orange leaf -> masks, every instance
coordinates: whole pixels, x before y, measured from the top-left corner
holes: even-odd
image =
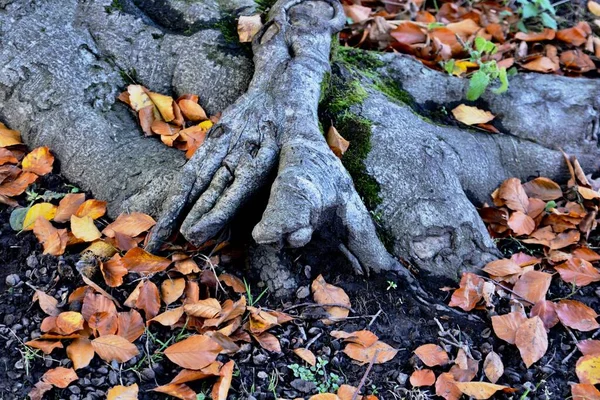
[[[93,199],[89,199],[82,203],[76,211],[75,216],[81,218],[87,216],[95,220],[103,216],[106,212],[106,203],[107,202]]]
[[[316,357],[313,352],[305,348],[297,348],[292,351],[296,354],[296,355],[309,364],[309,365],[314,366],[316,365]]]
[[[502,183],[498,191],[498,198],[509,208],[514,211],[520,211],[523,213],[527,213],[529,202],[527,195],[521,184],[520,180],[516,178],[509,178]]]
[[[117,315],[116,307],[112,300],[101,294],[96,294],[89,292],[84,296],[81,312],[85,320],[89,321],[94,314],[104,312],[108,314]]]
[[[163,393],[180,399],[187,400],[196,400],[196,394],[190,387],[185,384],[169,384],[161,386],[152,389],[153,391]]]
[[[482,298],[482,294],[484,282],[482,278],[472,273],[463,273],[460,283],[460,288],[454,291],[449,306],[454,307],[459,307],[466,311],[472,310]]]
[[[45,354],[51,354],[54,349],[59,348],[63,348],[61,341],[51,340],[35,339],[24,343],[25,345],[36,349],[40,349]]]
[[[505,386],[484,382],[455,382],[456,387],[464,394],[468,396],[472,397],[476,399],[487,399],[494,395],[498,390],[503,390],[508,388]]]
[[[194,101],[186,99],[183,99],[177,102],[185,118],[189,120],[194,122],[199,121],[203,121],[208,119],[206,113],[198,103]]]
[[[353,4],[349,5],[345,5],[343,6],[346,16],[351,19],[353,23],[360,23],[368,19],[372,11],[371,8],[363,6],[359,4]]]
[[[424,364],[430,367],[446,365],[449,361],[448,353],[439,346],[435,344],[424,344],[426,345],[419,346],[414,352]]]
[[[519,211],[514,211],[511,215],[508,221],[508,226],[513,232],[516,236],[527,235],[531,234],[535,229],[536,224],[534,220],[530,216],[523,213]]]
[[[33,298],[33,302],[38,301],[40,308],[47,314],[52,316],[56,316],[60,314],[60,311],[57,306],[58,302],[55,298],[47,294],[40,290],[36,290]]]
[[[600,273],[597,269],[593,267],[591,263],[582,259],[576,258],[571,258],[564,263],[555,267],[561,277],[565,282],[579,286],[585,286],[591,284],[589,283],[600,281]]]
[[[338,158],[342,158],[343,155],[347,150],[351,142],[348,141],[340,135],[336,128],[332,125],[329,129],[327,133],[326,138],[327,143],[330,148]]]
[[[272,333],[264,332],[253,336],[257,341],[261,347],[269,351],[274,352],[281,353],[281,347],[278,339]]]
[[[434,384],[436,380],[435,375],[432,370],[428,369],[424,369],[420,370],[417,370],[412,373],[410,377],[410,382],[413,387],[430,386]]]
[[[457,120],[467,125],[482,124],[489,122],[495,118],[495,117],[491,112],[482,110],[476,107],[468,106],[464,104],[460,104],[460,105],[453,109],[452,113]]]
[[[427,36],[423,28],[416,24],[411,22],[403,22],[396,28],[389,33],[397,41],[405,45],[411,45],[419,43],[423,43],[427,40]]]
[[[556,33],[556,39],[566,42],[575,46],[580,46],[586,42],[587,36],[591,34],[591,29],[588,23],[584,21],[580,21],[577,25],[573,27],[560,30]]]
[[[8,197],[17,196],[23,193],[31,183],[35,182],[39,178],[36,174],[29,172],[21,172],[15,179],[8,181],[3,181],[0,185],[0,196],[6,196]]]
[[[76,213],[78,209],[85,200],[85,193],[69,193],[60,201],[55,215],[54,217],[54,221],[62,223],[65,222],[70,221],[71,216]]]
[[[12,152],[6,148],[0,147],[0,166],[6,164],[17,164],[18,160]]]
[[[594,385],[590,384],[571,384],[571,388],[572,400],[600,400],[600,392]]]
[[[331,331],[330,335],[336,338],[341,339],[347,342],[356,343],[364,347],[368,347],[372,345],[379,340],[378,336],[371,332],[367,330],[362,330],[349,333],[342,331]]]
[[[530,317],[537,316],[542,320],[547,331],[548,331],[559,322],[559,320],[556,311],[555,305],[552,301],[544,300],[535,304],[532,308],[530,312]]]
[[[492,350],[485,358],[483,367],[486,376],[492,383],[496,383],[504,373],[504,366],[501,359],[499,355]]]
[[[95,354],[95,352],[90,340],[86,338],[77,338],[72,341],[67,347],[66,351],[67,355],[72,362],[74,370],[87,367],[93,358]]]
[[[123,363],[128,361],[139,354],[137,347],[126,339],[120,336],[114,335],[105,335],[92,340],[92,345],[96,353],[105,361],[110,362],[114,360],[120,363]]]
[[[548,346],[548,342],[546,330],[542,321],[539,317],[535,316],[521,324],[516,333],[515,338],[515,344],[519,350],[522,358],[528,369],[533,363],[534,363],[543,357],[547,350]]]
[[[80,312],[68,311],[59,314],[56,319],[56,326],[60,334],[68,335],[84,328],[84,319]]]
[[[223,348],[209,337],[204,335],[195,335],[169,346],[163,353],[174,363],[184,368],[191,369],[200,369],[205,367],[215,361],[217,356]]]
[[[117,319],[117,326],[118,326],[116,335],[123,337],[132,343],[140,337],[144,332],[145,328],[142,316],[138,311],[134,310],[130,310],[129,312],[119,312]]]
[[[230,287],[234,290],[235,293],[245,293],[246,291],[245,285],[241,279],[233,275],[225,273],[221,273],[223,274],[219,275],[219,280],[223,282],[226,285]]]
[[[581,352],[585,355],[600,354],[600,341],[598,340],[586,339],[588,340],[584,340],[577,343],[577,346]]]
[[[0,147],[7,147],[12,146],[18,144],[22,144],[21,137],[19,131],[8,129],[4,124],[0,122]]]
[[[455,360],[455,365],[451,368],[449,372],[454,376],[455,381],[463,382],[467,382],[472,380],[476,375],[479,369],[479,362],[468,356],[463,349],[459,349],[457,356]]]
[[[49,147],[40,147],[35,149],[25,156],[22,161],[22,167],[23,171],[31,172],[37,175],[42,176],[47,174],[52,171],[52,167],[54,160],[54,156],[50,152]]]
[[[158,313],[160,309],[160,297],[159,292],[157,286],[153,282],[149,280],[145,280],[143,284],[140,288],[139,294],[135,304],[136,308],[144,310],[146,319],[151,319],[155,317]]]
[[[519,328],[527,319],[521,312],[513,312],[504,315],[494,316],[491,317],[493,329],[497,337],[513,345],[515,342],[516,333]]]
[[[235,366],[235,361],[231,360],[223,365],[220,371],[220,377],[214,385],[213,387],[211,396],[213,400],[226,400],[231,384],[234,366]]]
[[[219,371],[221,367],[221,363],[217,361],[210,364],[206,367],[199,370],[191,370],[185,369],[181,371],[172,379],[171,384],[178,384],[204,379],[208,377],[219,376]]]
[[[593,309],[578,301],[572,300],[560,300],[556,305],[556,312],[560,321],[566,326],[581,331],[591,331],[600,328],[600,326],[596,320],[598,316],[597,314]]]
[[[123,264],[121,256],[116,252],[111,259],[103,263],[100,263],[100,269],[107,285],[111,287],[120,287],[123,283],[123,277],[129,273],[127,269]]]
[[[78,376],[72,368],[57,367],[45,372],[41,379],[45,382],[51,384],[56,387],[64,389],[70,385],[74,381],[78,379]]]
[[[331,307],[324,307],[324,309],[334,321],[344,319],[349,315],[350,299],[343,289],[330,284],[325,281],[322,275],[319,275],[312,283],[311,288],[315,302],[322,305],[333,304],[341,304],[349,308],[339,307],[335,306]],[[323,323],[333,323],[332,319],[324,319]]]
[[[178,322],[184,313],[184,308],[181,306],[164,312],[160,314],[148,321],[148,322],[153,321],[157,322],[164,326],[171,326]]]
[[[520,266],[510,259],[500,259],[488,263],[482,270],[492,276],[503,277],[520,273],[523,271]]]
[[[162,282],[161,287],[161,293],[162,299],[167,306],[174,302],[178,300],[183,294],[186,284],[185,278],[177,278],[175,279],[167,279]],[[220,304],[219,306],[219,312],[220,310]]]
[[[146,93],[144,87],[140,85],[129,85],[127,88],[128,97],[130,106],[136,111],[140,111],[143,107],[152,106],[153,104],[149,97]]]
[[[122,259],[125,266],[129,272],[134,272],[142,274],[151,274],[165,270],[172,262],[166,258],[153,255],[138,247],[136,247],[128,251]]]
[[[552,275],[538,271],[528,271],[522,275],[513,287],[513,291],[518,295],[532,304],[535,304],[540,301],[545,300],[546,294],[550,286]]]
[[[130,237],[135,237],[148,230],[157,223],[150,215],[134,212],[130,214],[120,214],[115,221],[108,225],[102,232],[105,235],[109,237],[115,237],[115,233],[118,232]]]
[[[569,50],[561,53],[560,58],[560,63],[563,64],[566,70],[578,73],[584,73],[595,69],[595,65],[591,58],[586,54],[579,50]]]
[[[108,390],[106,400],[138,400],[138,393],[139,389],[137,384],[134,384],[127,386],[118,385],[113,387]]]
[[[279,324],[276,316],[272,314],[254,307],[247,307],[248,311],[250,311],[249,325],[251,333],[259,334]]]
[[[337,396],[338,396],[340,400],[351,400],[358,389],[355,387],[346,384],[342,384],[339,388],[337,392]],[[359,395],[357,398],[362,399],[363,397]]]
[[[554,40],[556,33],[553,29],[546,28],[541,32],[529,32],[527,33],[523,32],[519,32],[514,35],[516,39],[524,41],[529,42],[529,41],[536,42],[547,40]]]
[[[447,400],[457,400],[461,397],[462,393],[458,388],[455,381],[453,376],[449,373],[443,373],[437,378],[436,385],[436,395],[440,396]]]
[[[206,318],[215,318],[221,311],[221,305],[216,299],[212,298],[201,300],[193,303],[189,303],[184,305],[184,309],[185,313],[191,316]]]
[[[38,218],[33,225],[33,233],[44,248],[43,254],[48,254],[56,256],[64,254],[68,239],[67,230],[65,229],[56,229],[51,223],[51,222],[44,218]]]

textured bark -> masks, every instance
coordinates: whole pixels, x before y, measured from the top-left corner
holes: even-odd
[[[270,171],[277,172],[268,206],[253,234],[258,242],[303,246],[315,229],[324,231],[325,239],[338,240],[357,271],[361,264],[375,269],[398,268],[376,238],[372,223],[346,172],[328,149],[318,128],[316,111],[322,77],[329,69],[330,36],[343,24],[338,3],[326,1],[280,1],[270,14],[271,20],[253,45],[254,65],[247,49],[226,41],[217,27],[227,15],[251,12],[253,7],[244,0],[233,1],[220,8],[213,1],[155,0],[125,1],[125,12],[107,11],[113,0],[52,0],[40,2],[0,0],[0,120],[21,131],[29,146],[49,145],[61,163],[61,172],[72,182],[108,201],[113,216],[124,210],[139,210],[159,217],[170,189],[175,191],[160,225],[163,238],[181,217],[185,220],[182,230],[191,240],[200,241],[217,232],[252,194],[270,183]],[[434,103],[450,108],[464,99],[466,81],[428,69],[409,57],[395,54],[377,55],[383,64],[377,73],[398,83],[416,100],[414,109],[376,91],[365,77],[361,80],[369,95],[349,111],[371,122],[371,151],[364,161],[366,171],[380,184],[382,202],[376,210],[392,238],[394,255],[431,274],[454,278],[462,268],[471,269],[498,255],[472,203],[482,203],[500,182],[510,176],[526,177],[539,174],[560,180],[566,172],[558,147],[578,156],[587,171],[596,171],[598,156],[598,107],[600,87],[597,81],[525,73],[512,79],[509,93],[482,97],[504,127],[503,134],[497,135],[440,126],[422,118],[413,110]],[[194,159],[185,165],[184,156],[153,139],[144,138],[127,108],[114,102],[117,94],[124,88],[128,74],[152,90],[174,94],[199,93],[202,105],[211,114],[225,110],[223,117]],[[291,259],[266,246],[254,252],[266,278],[285,290],[291,288],[291,276],[275,272]],[[343,74],[343,68],[334,68],[333,74]]]

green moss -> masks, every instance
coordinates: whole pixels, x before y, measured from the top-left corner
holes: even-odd
[[[223,13],[220,20],[214,24],[214,28],[218,29],[222,34],[224,38],[227,43],[234,43],[238,44],[239,40],[237,32],[237,25],[236,20],[234,16]]]
[[[397,82],[390,78],[380,78],[373,83],[373,87],[377,90],[383,93],[392,99],[396,101],[404,104],[411,105],[414,103],[414,99],[412,97],[407,91],[403,90]]]
[[[121,2],[121,0],[113,0],[109,6],[105,6],[105,12],[109,14],[113,12],[123,12],[124,8],[124,6]]]
[[[278,0],[254,0],[257,5],[257,11],[261,13],[265,13],[269,11],[276,2]]]
[[[343,47],[338,45],[335,54],[334,61],[343,63],[352,69],[358,69],[362,71],[368,71],[375,72],[376,69],[384,66],[384,63],[377,57],[375,52],[347,47]]]
[[[360,104],[366,99],[368,95],[366,91],[362,86],[358,80],[353,80],[348,83],[343,85],[343,87],[337,86],[332,86],[328,93],[327,104],[328,110],[334,115],[343,113],[353,105]]]

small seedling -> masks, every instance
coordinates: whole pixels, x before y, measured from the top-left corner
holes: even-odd
[[[391,289],[397,289],[397,283],[393,281],[389,280],[387,281],[388,285],[388,286],[386,290],[389,291]]]
[[[557,30],[557,23],[555,19],[556,11],[554,7],[549,0],[516,0],[520,5],[518,11],[521,16],[521,20],[517,24],[518,29],[524,32],[528,31],[527,26],[537,25],[541,24],[545,27]]]
[[[268,288],[265,288],[255,299],[253,295],[252,296],[251,286],[247,283],[245,279],[243,281],[245,286],[246,294],[249,306],[253,306],[258,303],[263,296],[268,290]]]
[[[308,368],[297,364],[288,365],[288,368],[292,370],[294,377],[304,380],[304,381],[314,383],[319,393],[325,393],[336,392],[341,384],[343,383],[343,379],[338,375],[332,372],[327,373],[325,367],[329,362],[319,357],[317,359],[317,364]]]

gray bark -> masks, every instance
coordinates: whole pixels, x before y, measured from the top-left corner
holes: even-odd
[[[0,120],[21,131],[27,145],[49,145],[61,164],[64,177],[108,202],[112,216],[123,210],[138,210],[159,217],[170,189],[172,195],[159,226],[162,239],[184,216],[183,233],[198,242],[217,232],[252,194],[268,184],[269,170],[278,169],[268,206],[253,234],[258,242],[303,246],[322,225],[342,225],[338,238],[356,270],[361,265],[376,269],[397,268],[377,240],[371,222],[345,171],[328,149],[318,129],[316,111],[322,75],[328,71],[329,41],[342,22],[336,3],[308,1],[292,7],[293,2],[280,1],[270,15],[273,22],[260,33],[254,47],[254,64],[243,47],[226,41],[216,27],[226,13],[248,13],[253,6],[242,0],[216,8],[213,1],[190,2],[141,0],[126,4],[125,11],[106,12],[113,0],[78,2],[74,0],[32,1],[0,1]],[[350,110],[372,122],[372,150],[365,161],[366,171],[380,183],[382,202],[377,211],[393,238],[393,254],[427,273],[455,278],[461,268],[471,269],[498,255],[472,203],[482,202],[503,179],[541,174],[559,180],[566,172],[558,147],[578,156],[586,171],[597,169],[599,84],[591,80],[529,74],[513,78],[508,94],[483,96],[490,110],[503,122],[504,134],[496,135],[436,125],[421,118],[411,109],[370,88],[367,100]],[[194,159],[185,165],[183,155],[153,139],[144,138],[127,108],[114,100],[124,86],[123,74],[135,75],[137,80],[152,90],[172,94],[199,93],[202,106],[211,114],[224,110],[223,117]],[[385,65],[378,72],[397,81],[420,104],[432,102],[449,106],[464,100],[465,81],[426,68],[408,56],[388,54],[379,56]]]

